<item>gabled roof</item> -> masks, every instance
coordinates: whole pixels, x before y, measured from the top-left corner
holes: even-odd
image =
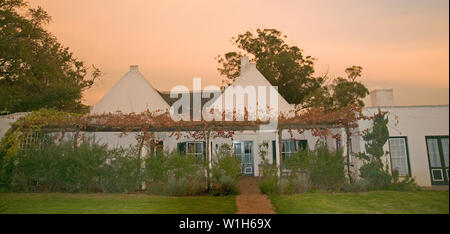
[[[171,98],[170,95],[170,91],[158,91],[163,99],[168,103],[168,105],[172,106],[173,102],[174,103],[181,98],[181,96],[180,94],[178,98]],[[210,97],[204,98],[202,96],[201,101],[201,110],[203,110],[203,108],[209,101],[213,100],[215,96],[220,96],[221,92],[219,91],[215,91],[217,92],[212,92],[215,94],[211,94]],[[193,116],[193,111],[192,107],[193,107],[194,94],[202,95],[202,91],[191,91],[189,92],[190,100],[190,108],[189,109],[190,115],[191,120]],[[181,109],[180,111],[179,109],[177,113],[181,113]]]
[[[94,105],[91,111],[91,114],[113,113],[120,111],[123,113],[140,113],[148,110],[152,112],[159,111],[167,111],[170,107],[162,97],[159,92],[152,87],[152,86],[139,71],[137,66],[130,66],[130,71],[123,76],[104,96],[101,100]]]
[[[225,89],[224,94],[229,89],[234,88],[240,86],[244,88],[244,89],[248,86],[252,86],[256,88],[259,86],[263,86],[268,88],[273,87],[270,82],[266,79],[256,67],[256,64],[250,63],[248,57],[245,56],[241,58],[241,73],[240,77],[236,78],[234,82],[229,86]],[[278,112],[287,114],[295,109],[293,105],[288,103],[277,91],[278,105]],[[212,106],[221,105],[217,102],[222,102],[222,106],[224,106],[224,100],[220,100],[226,95],[222,95],[220,99],[219,97]],[[268,106],[269,104],[270,100],[269,96],[266,102]],[[267,95],[269,94],[269,89],[266,89]],[[256,95],[260,95],[256,89]],[[243,102],[245,100],[238,100]],[[246,106],[246,104],[243,105]]]

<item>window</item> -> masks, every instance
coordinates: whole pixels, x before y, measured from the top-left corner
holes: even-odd
[[[297,141],[289,140],[285,140],[287,141],[282,141],[282,150],[281,150],[283,161],[285,160],[283,159],[288,159],[291,155],[297,152],[298,144],[298,142]]]
[[[307,149],[307,140],[283,140],[281,146],[281,155],[283,166],[284,169],[286,165],[286,162],[290,157],[296,153],[297,153],[299,148],[303,150]]]
[[[335,138],[335,150],[338,151],[340,150],[340,139],[339,138]]]
[[[163,141],[157,140],[152,140],[148,149],[149,151],[149,155],[152,156],[158,156],[163,155],[164,146]]]
[[[195,156],[199,159],[204,160],[206,156],[205,146],[205,142],[180,142],[182,143],[178,143],[178,150],[180,154],[185,155],[190,155]]]
[[[391,166],[392,170],[397,170],[400,176],[410,176],[409,159],[407,144],[407,138],[405,137],[391,137],[389,140],[389,150],[391,158]]]
[[[449,140],[448,136],[426,136],[426,140],[428,155],[430,171],[431,181],[432,185],[448,185],[449,177]]]

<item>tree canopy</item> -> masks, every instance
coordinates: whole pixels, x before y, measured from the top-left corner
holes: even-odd
[[[36,110],[42,108],[51,108],[64,111],[77,112],[88,112],[88,107],[81,103],[82,97],[82,92],[92,86],[94,82],[102,73],[94,66],[87,66],[70,52],[69,48],[61,45],[55,37],[43,27],[52,19],[42,7],[30,8],[25,0],[0,0],[0,111],[19,112]]]
[[[317,78],[313,77],[314,69],[314,58],[304,55],[302,49],[294,45],[289,45],[285,42],[286,36],[276,29],[257,29],[255,34],[249,31],[239,35],[233,39],[233,44],[242,51],[229,52],[216,58],[219,64],[218,71],[226,77],[223,81],[223,86],[227,86],[240,76],[240,59],[244,52],[253,56],[251,61],[256,63],[258,69],[272,85],[277,86],[279,92],[289,103],[298,104],[303,103],[306,97],[319,88],[323,82],[323,78]]]
[[[310,56],[304,55],[303,50],[294,45],[290,45],[285,42],[287,36],[275,29],[257,29],[255,34],[248,31],[233,38],[233,44],[241,51],[232,51],[216,57],[219,65],[218,70],[225,78],[223,81],[223,86],[227,86],[240,76],[240,59],[244,53],[251,55],[252,57],[251,61],[256,63],[258,69],[272,85],[277,86],[280,94],[291,104],[299,104],[304,107],[323,107],[327,109],[336,109],[355,104],[364,106],[362,99],[369,93],[366,87],[356,79],[361,76],[362,71],[362,67],[358,66],[352,66],[346,69],[347,78],[338,77],[332,80],[331,85],[327,85],[328,76],[314,76],[314,63],[315,59]]]

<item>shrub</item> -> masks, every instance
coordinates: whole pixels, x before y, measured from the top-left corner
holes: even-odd
[[[259,187],[260,191],[264,194],[275,194],[279,193],[280,189],[278,183],[278,178],[274,177],[263,177],[259,183]]]
[[[72,141],[63,141],[60,143],[48,142],[44,145],[30,147],[4,159],[1,174],[2,181],[6,181],[5,186],[8,190],[23,192],[57,191],[60,192],[128,192],[137,190],[139,188],[140,174],[140,162],[134,153],[123,150],[108,150],[106,145],[102,145],[84,142],[75,148]]]
[[[291,156],[287,162],[287,169],[289,170],[292,183],[296,184],[300,184],[305,188],[299,188],[300,191],[309,190],[310,186],[314,188],[338,191],[343,187],[346,181],[345,174],[344,157],[340,151],[333,152],[324,146],[319,148],[315,151],[303,150],[294,155]],[[306,181],[310,181],[310,185],[304,182]],[[304,181],[300,183],[298,181]]]
[[[367,180],[369,190],[370,189],[380,189],[385,187],[390,184],[392,180],[392,176],[390,174],[387,167],[386,170],[381,163],[377,161],[371,161],[363,164],[364,165],[360,167],[360,177],[365,180]]]
[[[339,191],[346,182],[345,175],[344,157],[340,151],[333,152],[329,151],[326,147],[320,147],[316,152],[316,153],[311,161],[310,173],[311,181],[314,187],[328,190]]]
[[[298,174],[291,175],[287,177],[284,177],[280,179],[280,185],[279,192],[282,194],[297,194],[306,193],[310,191],[311,187],[311,183],[309,177],[307,173],[296,173]]]
[[[217,160],[213,162],[211,171],[212,187],[212,194],[217,195],[228,195],[237,193],[236,186],[237,181],[241,174],[241,170],[240,168],[241,164],[240,159],[232,155],[231,151],[231,147],[227,144],[222,144],[219,149],[216,153]]]
[[[391,183],[385,187],[389,190],[406,191],[416,191],[420,189],[418,185],[416,184],[415,179],[408,176],[407,176],[402,180],[400,180],[399,174],[397,170],[394,170],[392,173],[392,183]]]
[[[347,183],[343,186],[341,191],[344,192],[352,192],[356,193],[360,192],[364,192],[368,191],[369,187],[369,182],[368,184],[367,180],[361,179],[362,180],[358,180],[353,183]]]
[[[196,157],[187,155],[181,155],[174,152],[170,154],[164,154],[148,157],[145,162],[145,176],[147,188],[147,192],[154,194],[164,195],[197,195],[206,192],[206,183],[205,170],[204,165],[200,163]]]

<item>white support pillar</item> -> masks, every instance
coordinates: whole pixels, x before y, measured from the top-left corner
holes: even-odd
[[[281,139],[280,140],[280,136],[281,134],[282,136],[282,131],[280,135],[279,133],[279,131],[275,131],[276,139],[276,145],[275,143],[276,149],[276,162],[277,168],[281,168],[281,160],[280,149],[280,145],[279,143]],[[281,170],[277,170],[277,175],[280,176],[281,176],[280,171]]]

